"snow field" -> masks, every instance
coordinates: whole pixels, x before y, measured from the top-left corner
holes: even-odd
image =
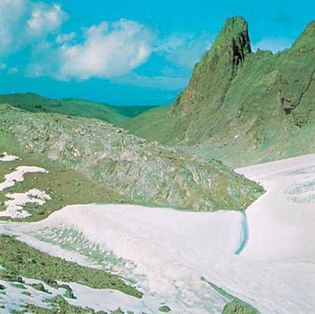
[[[80,262],[81,258],[79,254],[59,248],[61,237],[53,232],[60,230],[73,230],[82,236],[82,242],[91,246],[96,245],[105,255],[107,251],[135,266],[128,269],[139,279],[138,286],[144,293],[143,302],[135,313],[144,311],[156,313],[156,304],[165,303],[171,307],[173,313],[220,313],[227,300],[200,278],[202,277],[257,308],[262,313],[294,313],[313,314],[315,306],[315,255],[314,238],[315,208],[313,184],[315,180],[315,154],[240,169],[236,171],[262,184],[267,192],[246,210],[248,235],[244,237],[244,217],[242,213],[230,211],[208,212],[188,212],[165,208],[153,208],[131,205],[74,205],[65,207],[42,222],[27,224],[4,224],[0,226],[3,232],[20,235],[23,241],[46,252]],[[53,245],[40,240],[38,235],[51,230],[50,238]],[[93,296],[94,303],[102,305],[102,294]],[[68,238],[65,242],[74,240],[66,234]],[[125,301],[120,299],[123,306]]]

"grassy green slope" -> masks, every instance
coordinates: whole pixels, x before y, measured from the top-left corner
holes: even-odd
[[[176,129],[172,127],[176,126],[170,121],[173,117],[172,112],[172,106],[166,106],[162,107],[155,108],[145,113],[139,115],[130,120],[123,124],[123,127],[128,130],[133,134],[143,137],[151,141],[158,141],[164,143],[168,143],[173,141],[177,142],[183,139],[185,129]],[[174,139],[176,136],[180,137],[176,140]]]
[[[158,107],[159,106],[149,106],[145,105],[141,106],[115,106],[107,105],[113,110],[119,114],[125,117],[132,118],[136,117],[141,114],[151,110]]]
[[[0,95],[0,103],[6,103],[31,112],[51,112],[74,116],[78,116],[90,118],[95,118],[106,121],[115,125],[121,125],[133,117],[137,116],[137,115],[153,108],[152,106],[128,106],[124,107],[120,106],[113,106],[105,104],[99,104],[85,100],[75,99],[67,99],[55,100],[32,93],[27,93],[23,94],[18,94]]]
[[[218,39],[195,68],[189,85],[179,97],[174,105],[158,116],[158,109],[145,113],[126,123],[126,128],[140,136],[166,144],[177,145],[207,158],[218,158],[231,165],[236,166],[283,158],[315,151],[315,143],[312,136],[315,132],[315,22],[310,23],[291,49],[275,55],[269,52],[250,53],[247,23],[240,17],[228,20]]]

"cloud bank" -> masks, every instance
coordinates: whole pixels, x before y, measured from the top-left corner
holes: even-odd
[[[75,34],[65,34],[59,35],[54,43],[43,43],[38,49],[36,55],[37,60],[30,68],[30,73],[35,76],[41,76],[46,75],[60,80],[79,79],[88,79],[93,77],[102,78],[110,78],[119,76],[128,73],[142,64],[147,61],[152,52],[151,43],[153,39],[153,35],[149,29],[139,23],[128,20],[122,19],[114,23],[104,22],[97,25],[93,25],[84,30],[83,41],[72,43],[72,40],[76,37]]]
[[[22,48],[27,45],[32,44],[40,40],[49,34],[58,30],[58,29],[67,18],[66,13],[61,9],[60,5],[55,4],[51,5],[40,2],[36,2],[28,0],[0,0],[0,36],[1,40],[0,51],[0,56],[6,56]]]
[[[199,35],[182,33],[172,34],[165,38],[159,38],[158,34],[148,27],[136,21],[124,19],[112,22],[106,21],[91,25],[85,28],[80,28],[67,32],[63,31],[65,22],[71,18],[59,4],[33,0],[0,0],[0,36],[1,40],[0,51],[1,71],[5,71],[9,74],[22,73],[32,77],[48,77],[58,80],[87,80],[92,78],[107,79],[115,83],[124,84],[169,90],[177,90],[183,88],[186,84],[193,66],[200,58],[204,51],[210,47],[212,37],[208,34]],[[146,64],[153,54],[163,60],[162,65],[156,71],[154,75],[147,75],[147,71],[137,72],[140,66]],[[6,60],[13,54],[27,48],[30,54],[27,64],[17,66]]]
[[[193,34],[185,33],[181,34],[180,33],[176,34],[173,34],[164,40],[161,40],[156,48],[156,52],[161,55],[165,57],[166,60],[179,66],[191,70],[197,61],[199,61],[202,55],[205,51],[209,49],[213,41],[212,36],[208,34],[204,33],[198,36]]]

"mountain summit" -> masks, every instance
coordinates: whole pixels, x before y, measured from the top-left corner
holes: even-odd
[[[190,83],[184,92],[177,99],[174,109],[179,109],[185,112],[189,111],[192,107],[199,106],[206,102],[210,101],[216,105],[222,103],[226,90],[235,76],[237,72],[238,67],[251,52],[251,48],[248,30],[248,25],[244,18],[240,17],[235,17],[227,19],[223,29],[211,48],[204,56],[200,62],[196,65]]]
[[[315,148],[313,136],[315,129],[315,22],[310,23],[291,48],[275,55],[270,51],[262,51],[252,52],[248,32],[247,22],[240,16],[228,20],[210,50],[206,52],[201,61],[195,66],[189,85],[177,99],[174,105],[167,109],[152,110],[127,123],[126,127],[135,134],[170,145],[177,145],[184,149],[204,157],[221,159],[232,166],[237,166],[313,152]]]

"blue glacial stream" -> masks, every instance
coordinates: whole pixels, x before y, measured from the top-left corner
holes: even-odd
[[[248,242],[249,233],[248,222],[246,214],[244,212],[242,222],[242,230],[241,234],[240,243],[239,247],[234,251],[234,254],[238,255],[243,251],[246,246]]]

